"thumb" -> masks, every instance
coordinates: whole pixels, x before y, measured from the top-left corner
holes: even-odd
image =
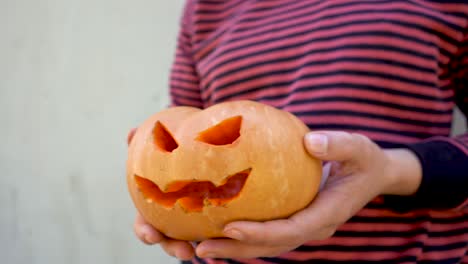
[[[362,151],[364,151],[370,141],[368,138],[362,135],[338,131],[318,131],[314,132],[309,132],[304,139],[304,143],[307,150],[311,155],[322,160],[331,161],[358,161],[362,155]]]
[[[137,130],[137,128],[132,128],[129,132],[127,136],[127,144],[131,144],[130,143],[132,140]]]

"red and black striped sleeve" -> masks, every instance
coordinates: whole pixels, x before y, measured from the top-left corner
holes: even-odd
[[[192,35],[191,33],[193,1],[188,1],[184,8],[184,10],[180,22],[180,27],[177,39],[177,43],[174,61],[171,69],[169,85],[171,106],[185,106],[202,107],[203,105],[201,98],[199,77],[196,70],[195,63],[192,56]]]

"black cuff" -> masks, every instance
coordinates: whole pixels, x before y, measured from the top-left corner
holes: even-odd
[[[423,176],[421,184],[416,194],[411,196],[384,196],[386,205],[390,206],[393,210],[404,212],[416,209],[427,209],[442,210],[455,208],[463,204],[468,196],[468,155],[454,145],[448,142],[439,140],[435,140],[413,144],[404,146],[414,152],[421,162]]]

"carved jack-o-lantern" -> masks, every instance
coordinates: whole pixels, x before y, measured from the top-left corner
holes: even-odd
[[[289,113],[263,104],[247,101],[220,103],[204,110],[188,107],[178,107],[170,108],[156,114],[144,122],[138,129],[129,147],[129,154],[127,168],[127,181],[130,194],[137,208],[146,220],[166,235],[173,238],[193,241],[222,236],[221,232],[224,225],[235,220],[249,220],[262,221],[286,217],[307,206],[317,193],[321,175],[321,162],[307,154],[303,144],[303,137],[309,129],[298,119]]]

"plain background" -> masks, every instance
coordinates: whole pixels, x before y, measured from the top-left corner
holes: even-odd
[[[135,239],[132,229],[134,208],[127,192],[125,178],[126,136],[129,129],[168,104],[167,93],[168,74],[174,51],[179,18],[184,1],[114,0],[0,0],[0,140],[0,263],[5,264],[82,264],[178,263],[175,259],[169,258],[157,246],[147,247]]]
[[[168,104],[167,87],[169,70],[173,57],[178,24],[184,0],[160,1],[138,0],[0,0],[0,172],[0,263],[37,264],[85,263],[116,264],[177,263],[174,259],[168,257],[157,247],[145,246],[137,241],[132,232],[134,209],[127,192],[125,180],[126,136],[129,129]],[[454,132],[462,131],[464,125],[458,113]]]

